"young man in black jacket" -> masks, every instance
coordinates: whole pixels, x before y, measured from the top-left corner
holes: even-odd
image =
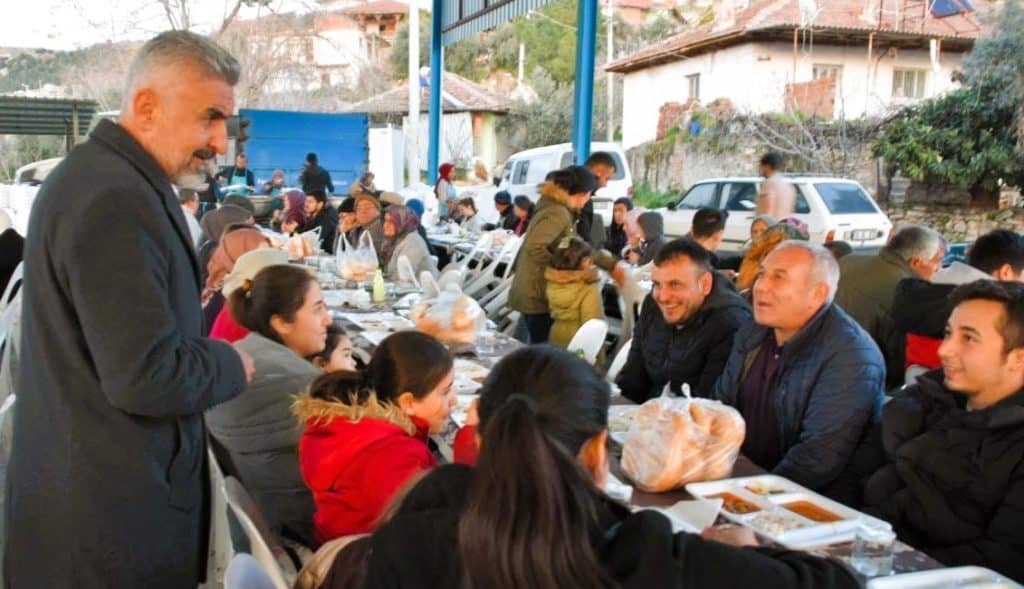
[[[326,195],[323,191],[316,191],[306,195],[305,207],[307,215],[307,222],[300,228],[300,232],[310,231],[318,227],[320,228],[320,244],[323,251],[334,254],[335,243],[339,222],[339,212],[331,206]]]
[[[880,436],[873,437],[883,464],[867,481],[864,490],[865,509],[891,522],[899,538],[949,566],[974,565],[989,567],[1020,582],[1024,580],[1024,432],[1024,286],[983,280],[960,286],[953,294],[954,308],[947,325],[947,334],[938,350],[943,368],[926,374],[884,406]]]
[[[677,394],[684,383],[690,386],[693,395],[709,396],[730,355],[734,336],[739,327],[751,321],[751,311],[745,300],[725,284],[725,279],[713,270],[708,252],[700,245],[688,239],[678,239],[663,246],[654,260],[652,293],[644,301],[640,318],[634,331],[630,352],[626,364],[616,381],[624,396],[638,403],[660,395],[666,383]]]
[[[335,190],[329,172],[318,164],[318,157],[316,153],[311,152],[306,155],[306,163],[299,175],[299,179],[302,189],[305,194],[311,194],[317,191],[322,191],[326,194],[332,194]]]

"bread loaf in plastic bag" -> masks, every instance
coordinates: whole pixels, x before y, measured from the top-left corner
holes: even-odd
[[[622,466],[624,471],[639,488],[651,492],[660,492],[674,489],[691,482],[721,479],[730,476],[745,435],[745,423],[738,411],[717,401],[679,397],[662,396],[645,402],[636,413],[623,447]]]

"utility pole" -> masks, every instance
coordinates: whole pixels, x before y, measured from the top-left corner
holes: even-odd
[[[409,113],[408,118],[406,142],[408,158],[408,183],[412,184],[420,182],[419,150],[420,102],[421,95],[419,71],[420,65],[420,19],[418,2],[409,2],[408,34],[409,42],[408,75]],[[432,88],[431,92],[440,92],[439,88]],[[439,18],[439,15],[432,15],[433,18]]]
[[[607,141],[611,143],[614,139],[614,87],[613,85],[614,75],[611,71],[606,71],[607,98]],[[606,30],[607,35],[606,42],[606,54],[607,52],[606,64],[610,64],[614,58],[613,40],[614,14],[614,0],[607,0],[608,19]]]

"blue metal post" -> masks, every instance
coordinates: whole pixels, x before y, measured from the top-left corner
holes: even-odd
[[[592,130],[593,90],[597,32],[598,0],[578,0],[576,72],[575,85],[573,146],[577,164],[582,165],[589,156]]]
[[[443,88],[443,78],[442,74],[444,66],[443,60],[442,33],[442,0],[433,0],[431,19],[430,93],[429,114],[429,136],[427,174],[428,184],[436,183],[439,164],[439,145],[441,125],[441,111]]]

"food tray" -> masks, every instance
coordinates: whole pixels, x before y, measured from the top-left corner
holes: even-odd
[[[707,499],[720,498],[724,500],[720,514],[733,522],[750,528],[759,535],[781,545],[796,549],[800,549],[849,541],[853,539],[857,529],[863,523],[868,522],[882,526],[889,526],[885,522],[859,512],[811,491],[787,479],[774,475],[760,475],[709,482],[686,484],[687,491],[696,497]]]
[[[876,578],[867,582],[867,589],[937,589],[951,587],[955,587],[967,589],[1022,589],[1021,585],[983,567],[967,566],[910,573]]]

